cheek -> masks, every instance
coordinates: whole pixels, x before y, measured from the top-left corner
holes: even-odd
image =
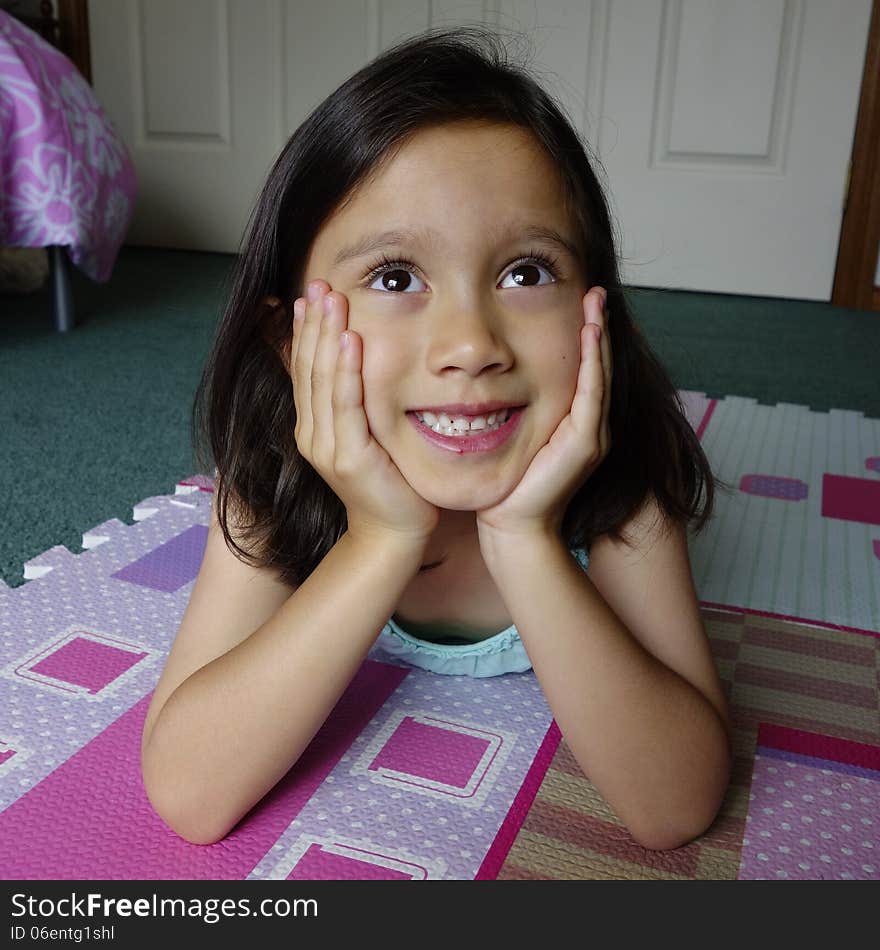
[[[369,333],[359,330],[363,343],[363,354],[362,375],[364,394],[364,406],[371,426],[381,427],[381,422],[392,415],[396,415],[400,408],[398,404],[403,387],[406,367],[408,363],[399,340],[376,333]]]
[[[556,337],[548,336],[534,342],[533,352],[540,355],[539,379],[546,381],[545,393],[548,403],[561,418],[568,412],[575,393],[581,358],[579,337],[580,325]]]
[[[548,363],[552,363],[553,369],[561,375],[567,378],[576,378],[580,363],[580,347],[578,331],[573,331],[570,336],[546,345]]]

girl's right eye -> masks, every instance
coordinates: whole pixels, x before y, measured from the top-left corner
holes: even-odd
[[[415,273],[416,265],[407,259],[389,260],[385,259],[376,267],[372,269],[365,279],[368,289],[375,289],[387,292],[398,293],[404,293],[409,286],[412,278],[417,278]],[[373,287],[379,280],[386,281],[381,287]]]

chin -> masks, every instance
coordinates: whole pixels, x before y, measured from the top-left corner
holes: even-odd
[[[429,481],[416,478],[408,479],[416,492],[429,503],[439,508],[454,511],[476,511],[491,507],[499,503],[510,494],[516,483],[497,485],[475,484],[469,486],[463,479],[456,485],[438,485],[436,477]]]

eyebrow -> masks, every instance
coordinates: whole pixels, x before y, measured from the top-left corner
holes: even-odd
[[[393,229],[364,235],[353,243],[340,249],[334,259],[334,267],[392,245],[403,245],[408,243],[423,247],[436,246],[441,235],[435,230],[427,227],[419,229]],[[552,228],[539,225],[518,226],[512,225],[496,231],[496,240],[507,241],[519,238],[526,238],[554,245],[569,253],[576,261],[580,256],[576,244]]]

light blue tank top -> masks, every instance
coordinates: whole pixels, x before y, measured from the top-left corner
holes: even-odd
[[[395,659],[431,672],[448,675],[465,675],[475,677],[487,677],[516,672],[525,672],[533,668],[514,624],[482,641],[470,644],[440,644],[419,639],[406,632],[391,618],[384,626],[371,652],[379,658],[383,654],[391,659]],[[588,551],[580,549],[571,552],[586,571],[589,561]]]

